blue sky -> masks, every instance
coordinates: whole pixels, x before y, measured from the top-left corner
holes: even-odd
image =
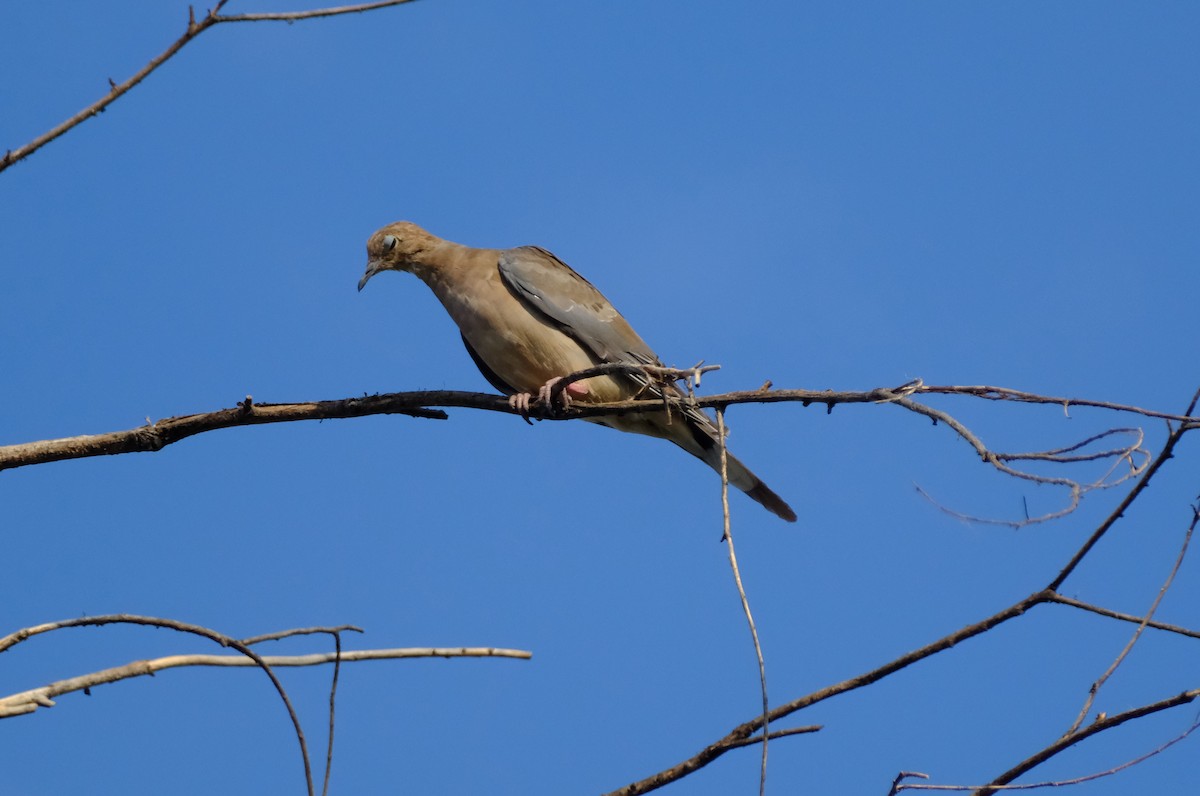
[[[986,384],[1181,411],[1200,382],[1195,287],[1200,248],[1200,10],[1188,3],[489,3],[428,0],[381,12],[308,23],[218,25],[104,113],[0,175],[0,445],[129,428],[154,419],[230,406],[245,396],[276,403],[418,389],[488,390],[435,298],[413,277],[387,273],[356,294],[369,233],[404,218],[452,240],[479,246],[543,245],[596,283],[668,364],[721,363],[705,391],[777,387],[848,390],[905,383]],[[240,637],[313,624],[361,624],[352,647],[493,645],[533,650],[533,660],[367,662],[342,670],[332,792],[598,793],[678,763],[758,712],[758,673],[720,537],[719,481],[673,446],[579,423],[524,424],[512,416],[452,409],[449,422],[383,417],[219,431],[156,452],[42,465],[0,474],[7,564],[0,588],[4,632],[54,619],[118,612],[175,617]],[[733,407],[731,447],[801,515],[792,527],[733,494],[733,525],[775,705],[867,670],[1002,608],[1046,584],[1122,495],[1096,492],[1067,520],[1017,531],[956,522],[918,496],[914,483],[957,510],[1005,519],[1061,507],[1062,494],[997,476],[945,428],[891,406],[807,407],[791,405]],[[771,792],[883,793],[899,769],[926,771],[939,783],[984,782],[1060,735],[1129,635],[1128,626],[1046,605],[1023,618],[870,687],[795,715],[783,726],[824,723],[823,732],[771,744]],[[298,792],[301,772],[288,722],[264,676],[247,670],[181,670],[64,697],[57,708],[0,723],[4,794],[83,792]],[[0,29],[0,148],[16,147],[84,107],[166,47],[184,28],[184,3],[14,4]],[[1197,495],[1195,439],[1184,439],[1173,462],[1063,591],[1122,611],[1144,612],[1170,568]],[[4,694],[131,660],[208,647],[162,630],[110,628],[58,632],[0,655]],[[1000,450],[1052,448],[1134,420],[1108,413],[936,399]],[[1150,634],[1095,704],[1110,714],[1196,686],[1195,641]],[[1077,777],[1123,762],[1183,732],[1197,711],[1185,707],[1088,742],[1035,772],[1034,779]],[[1191,792],[1197,773],[1192,739],[1132,770],[1075,789],[1090,794]],[[753,792],[759,754],[742,749],[668,789],[683,794]],[[314,747],[323,748],[327,670],[284,672]],[[1200,576],[1187,560],[1158,618],[1199,627]],[[230,13],[317,6],[233,0]],[[305,652],[322,643],[308,639],[268,651]],[[1142,422],[1156,451],[1163,424]]]

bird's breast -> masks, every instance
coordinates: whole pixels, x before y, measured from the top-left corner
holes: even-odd
[[[496,375],[519,392],[535,392],[549,380],[597,365],[598,360],[575,339],[543,316],[534,313],[504,286],[497,271],[472,290],[466,291],[447,289],[440,285],[431,285],[445,308],[475,352]],[[627,397],[629,391],[620,383],[607,376],[585,380],[590,393],[577,399],[592,402],[617,401]]]

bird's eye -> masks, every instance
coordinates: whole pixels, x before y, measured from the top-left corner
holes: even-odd
[[[385,253],[391,252],[395,248],[397,241],[395,236],[389,234],[384,237],[382,241],[383,251]]]

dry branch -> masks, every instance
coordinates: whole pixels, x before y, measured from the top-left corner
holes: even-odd
[[[446,413],[433,407],[463,407],[517,414],[526,419],[562,420],[669,410],[674,406],[713,407],[721,409],[734,404],[796,402],[806,406],[821,402],[830,412],[835,405],[845,403],[893,404],[948,427],[969,444],[983,462],[1008,475],[1035,483],[1065,489],[1070,496],[1065,506],[1037,517],[1012,520],[978,518],[938,506],[952,515],[966,520],[1020,527],[1057,518],[1076,510],[1086,492],[1111,488],[1141,474],[1151,456],[1142,446],[1144,435],[1140,429],[1109,429],[1074,444],[1048,451],[1009,453],[993,451],[965,425],[946,412],[915,401],[912,396],[928,390],[919,379],[898,387],[859,391],[770,390],[769,383],[760,389],[697,398],[691,390],[702,374],[720,366],[679,369],[610,363],[565,376],[557,387],[601,373],[633,370],[646,379],[687,381],[687,392],[676,395],[606,404],[574,404],[569,408],[558,408],[552,399],[549,408],[537,405],[524,412],[513,408],[503,396],[457,391],[419,391],[300,403],[256,403],[248,396],[233,408],[169,418],[124,431],[0,446],[0,470],[69,459],[134,452],[152,452],[192,435],[224,428],[301,420],[346,418],[382,414],[400,414],[433,419],[447,419]],[[1068,478],[1042,475],[1015,468],[1011,462],[1030,461],[1066,465],[1107,459],[1111,466],[1099,478],[1087,483]],[[1083,447],[1118,433],[1130,434],[1132,441],[1123,447],[1080,454]],[[1180,420],[1179,433],[1198,427],[1195,419],[1185,414],[1172,416]],[[962,395],[975,396],[980,388],[964,387]],[[1021,393],[1024,402],[1033,402],[1036,395]],[[1123,407],[1123,411],[1147,414],[1136,407]],[[1046,397],[1044,403],[1060,403],[1063,399]],[[954,388],[931,388],[944,395]]]
[[[249,396],[234,407],[206,413],[173,417],[128,430],[42,441],[0,447],[0,470],[55,461],[134,452],[153,452],[193,435],[225,428],[302,420],[318,420],[384,414],[401,414],[430,419],[447,419],[444,412],[422,408],[437,401],[428,400],[434,396],[448,396],[448,402],[440,405],[454,405],[454,393],[403,393],[399,394],[314,402],[283,404],[254,404]],[[462,392],[461,395],[487,399],[479,403],[489,404],[502,399]]]
[[[1110,776],[1146,761],[1184,740],[1200,727],[1200,718],[1182,733],[1153,749],[1125,762],[1102,771],[1065,779],[1030,783],[998,785],[947,785],[912,783],[901,783],[905,779],[911,777],[929,779],[929,775],[919,772],[901,771],[894,780],[887,796],[892,796],[904,790],[955,791],[1018,791],[1061,787],[1079,784]]]
[[[1190,703],[1200,696],[1200,689],[1192,689],[1150,704],[1145,705],[1117,714],[1100,718],[1076,732],[1062,738],[1046,747],[999,776],[986,786],[976,791],[976,796],[987,796],[997,791],[1002,786],[1068,748],[1090,737],[1130,721],[1175,707]]]
[[[297,655],[264,655],[258,662],[242,655],[182,654],[138,661],[54,682],[41,687],[0,698],[0,719],[34,712],[38,707],[53,707],[55,697],[105,684],[147,675],[174,668],[199,666],[250,667],[265,665],[272,668],[313,666],[339,662],[346,663],[375,660],[393,660],[415,658],[499,657],[521,659],[531,659],[530,651],[485,647],[462,647],[458,648],[405,648],[338,651]]]
[[[971,624],[874,669],[781,705],[736,727],[720,739],[689,758],[657,773],[611,792],[606,796],[633,796],[650,792],[693,773],[760,732],[767,722],[775,723],[798,711],[838,695],[870,685],[928,657],[940,653],[1022,615],[1036,606],[1047,603],[1074,604],[1056,591],[1123,514],[1133,500],[1146,488],[1165,462],[1171,459],[1175,446],[1186,431],[1194,426],[1190,416],[1197,402],[1194,397],[1182,423],[1172,431],[1159,454],[1141,473],[1125,498],[1085,541],[1047,587],[978,622]],[[1004,784],[1064,749],[1090,736],[1135,718],[1192,701],[1200,694],[1199,689],[1100,720],[1073,734],[1070,740],[1060,739],[996,779],[988,787]],[[1143,617],[1132,617],[1133,621],[1154,628],[1160,624]],[[1193,508],[1193,529],[1197,522],[1197,513]],[[903,789],[898,777],[893,789]],[[1103,613],[1088,605],[1085,609]],[[1195,635],[1195,631],[1184,631],[1189,635]]]
[[[732,533],[729,501],[728,496],[728,453],[726,445],[727,432],[724,421],[724,408],[718,408],[716,413],[720,451],[721,496],[723,512],[723,533],[722,540],[727,545],[731,569],[742,607],[749,629],[757,662],[762,702],[762,724],[759,796],[764,796],[767,771],[769,741],[772,736],[769,724],[769,701],[764,658],[756,624],[754,620],[741,576]]]
[[[243,642],[214,630],[202,626],[171,619],[125,614],[116,614],[59,621],[22,629],[0,639],[0,653],[37,635],[69,627],[96,626],[111,624],[131,624],[164,628],[208,639],[224,647],[234,649],[253,661],[268,677],[284,705],[292,723],[301,753],[308,795],[314,795],[310,760],[305,736],[298,716],[284,687],[270,666],[260,655]]]
[[[1166,419],[1174,424],[1158,457],[1142,449],[1139,429],[1131,446],[1081,454],[1082,447],[1129,429],[1113,429],[1069,446],[1034,453],[998,453],[989,449],[972,431],[947,412],[917,402],[912,396],[924,393],[955,394],[952,387],[926,388],[919,380],[894,389],[884,388],[860,392],[761,389],[696,398],[690,394],[670,400],[720,410],[734,404],[797,402],[803,405],[824,404],[828,410],[841,403],[892,404],[947,426],[971,446],[982,461],[1007,474],[1035,482],[1065,487],[1071,491],[1073,506],[1086,490],[1109,487],[1133,477],[1137,481],[1114,511],[1095,530],[1047,587],[991,616],[870,671],[783,704],[740,725],[693,756],[665,770],[613,792],[628,795],[648,792],[692,773],[728,751],[799,730],[763,731],[767,726],[816,703],[871,684],[910,665],[988,631],[1042,603],[1074,604],[1058,593],[1059,587],[1110,529],[1172,455],[1175,446],[1185,433],[1200,426],[1191,415],[1196,399],[1183,416],[1093,401],[1071,401],[1010,391],[1024,403],[1078,404]],[[296,404],[256,404],[248,398],[232,409],[173,418],[134,429],[99,435],[0,447],[0,469],[58,460],[141,450],[151,451],[200,432],[243,425],[394,413],[444,420],[446,414],[432,407],[463,407],[521,415],[501,396],[455,391],[428,391]],[[1036,461],[1071,464],[1099,459],[1109,459],[1114,464],[1103,478],[1090,484],[1022,472],[1009,464],[1015,461]],[[664,411],[662,399],[591,405],[578,404],[552,413],[537,405],[528,414],[539,419],[567,420],[602,415]],[[1125,616],[1091,606],[1074,606],[1127,621]],[[1133,620],[1155,629],[1174,628],[1137,616]],[[964,387],[956,394],[981,398],[980,388]],[[1130,471],[1108,480],[1122,462]],[[653,376],[699,375],[693,370]],[[587,372],[567,376],[568,380],[586,377]],[[0,652],[7,640],[0,639]]]
[[[1200,514],[1193,510],[1193,519],[1186,532],[1177,557],[1165,581],[1159,589],[1145,615],[1138,623],[1128,642],[1101,676],[1094,681],[1076,718],[1064,735],[1069,736],[1077,732],[1089,713],[1100,690],[1107,681],[1112,677],[1140,639],[1153,618],[1162,600],[1166,595],[1181,567],[1198,521],[1200,521]]]
[[[413,0],[386,0],[362,4],[295,12],[225,15],[219,13],[229,0],[219,0],[214,8],[197,20],[190,5],[185,32],[165,50],[127,80],[119,84],[109,79],[109,90],[107,94],[65,121],[20,147],[7,151],[0,159],[0,172],[81,124],[88,119],[98,115],[119,98],[136,86],[199,35],[213,26],[224,23],[267,21],[284,21],[289,22],[363,12],[413,2]]]
[[[419,648],[384,650],[366,650],[344,653],[341,648],[340,632],[360,630],[355,627],[303,628],[262,635],[242,641],[208,628],[172,619],[128,614],[114,614],[57,621],[21,629],[0,639],[0,653],[34,637],[66,628],[126,624],[163,628],[202,637],[238,651],[242,656],[198,655],[178,655],[140,661],[52,683],[46,686],[0,699],[0,719],[35,712],[37,708],[55,706],[52,697],[102,684],[154,673],[163,669],[185,666],[258,666],[268,676],[286,708],[299,744],[308,795],[314,796],[311,762],[304,733],[298,716],[285,689],[273,670],[273,666],[310,666],[333,662],[334,678],[330,693],[330,734],[326,758],[325,783],[327,789],[332,760],[332,741],[337,675],[342,661],[413,657],[501,657],[528,658],[532,655],[526,651],[491,648]],[[336,647],[335,652],[298,656],[262,656],[250,648],[250,644],[315,633],[325,633],[334,636]]]

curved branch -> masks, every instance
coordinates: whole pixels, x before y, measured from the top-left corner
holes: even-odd
[[[1110,776],[1140,764],[1184,740],[1200,727],[1200,718],[1183,732],[1155,748],[1134,758],[1105,770],[1061,780],[1027,783],[1016,785],[1011,784],[997,785],[948,785],[913,783],[901,783],[905,779],[911,777],[929,779],[929,775],[919,772],[901,771],[894,780],[888,796],[893,796],[903,790],[942,791],[978,791],[985,788],[991,791],[1014,791],[1040,789],[1080,784]]]
[[[1083,728],[1056,741],[997,777],[991,783],[975,792],[977,796],[987,796],[994,793],[1020,775],[1034,768],[1052,757],[1089,737],[1120,725],[1131,720],[1189,703],[1200,697],[1200,689],[1192,689],[1168,698],[1117,714],[1100,718]]]
[[[297,714],[286,691],[271,667],[262,657],[243,642],[205,627],[176,620],[128,614],[116,614],[92,617],[85,617],[40,625],[24,629],[0,638],[0,653],[34,636],[68,627],[95,626],[110,624],[131,624],[166,628],[206,638],[223,646],[234,649],[248,658],[268,676],[286,709],[295,731],[303,761],[308,796],[313,796],[313,784],[310,761],[305,736]]]
[[[1179,551],[1166,579],[1159,589],[1144,617],[1139,621],[1135,630],[1128,642],[1105,671],[1090,687],[1086,698],[1076,718],[1064,735],[1069,736],[1077,731],[1089,713],[1102,687],[1113,675],[1130,653],[1152,621],[1155,614],[1175,579],[1185,558],[1193,534],[1200,519],[1200,510],[1193,508],[1193,518],[1186,531]]]
[[[869,685],[910,665],[987,631],[1024,613],[1036,605],[1050,600],[1050,593],[1043,591],[1037,592],[996,614],[959,630],[877,668],[784,704],[736,727],[723,737],[689,758],[667,769],[611,792],[605,796],[634,796],[650,792],[682,778],[707,765],[726,752],[738,747],[761,730],[766,720],[773,724],[795,712],[832,697]]]
[[[962,628],[920,648],[869,671],[783,704],[736,727],[719,740],[678,764],[611,792],[605,796],[633,796],[649,792],[689,775],[761,730],[768,721],[773,724],[793,713],[835,696],[870,685],[924,659],[944,651],[1022,615],[1041,603],[1060,603],[1148,626],[1178,632],[1182,630],[1140,617],[1129,617],[1063,598],[1057,590],[1088,554],[1103,535],[1116,523],[1135,496],[1143,491],[1164,463],[1171,458],[1173,448],[1185,429],[1181,426],[1173,431],[1159,456],[1146,468],[1121,504],[1076,551],[1047,587],[980,621]],[[1097,731],[1146,714],[1183,702],[1165,700],[1142,709],[1140,715],[1133,711],[1111,717],[1075,734],[1073,743]],[[1047,757],[1058,751],[1062,740],[1042,751],[1052,750]],[[1027,769],[1014,769],[1002,776],[1018,776]],[[1195,508],[1192,528],[1198,522]],[[1194,400],[1188,411],[1189,416],[1195,405]],[[1193,700],[1199,692],[1182,701]],[[998,778],[993,784],[1005,784]],[[1045,757],[1027,766],[1032,767]]]
[[[100,685],[157,673],[172,668],[199,666],[240,667],[260,666],[279,667],[296,667],[375,660],[392,660],[414,658],[500,657],[529,660],[532,656],[530,651],[487,647],[461,647],[457,648],[405,648],[338,651],[297,655],[269,655],[253,660],[243,655],[183,654],[138,661],[54,682],[38,688],[0,698],[0,719],[31,713],[42,707],[53,707],[55,697]]]
[[[205,30],[222,23],[264,21],[294,21],[362,12],[407,3],[414,0],[385,0],[363,4],[295,12],[225,15],[219,13],[229,0],[218,0],[214,8],[197,21],[193,9],[189,7],[188,22],[184,33],[164,51],[149,62],[129,79],[119,84],[109,81],[111,89],[105,96],[60,124],[17,149],[7,151],[0,159],[0,172],[68,132],[88,119],[98,115],[119,98],[136,86]]]
[[[1149,484],[1155,474],[1173,455],[1173,450],[1187,429],[1188,425],[1181,425],[1170,433],[1159,455],[1151,462],[1137,482],[1113,511],[1101,523],[1049,585],[1048,590],[1056,591],[1099,541],[1124,514],[1137,497]]]
[[[55,461],[134,452],[152,452],[196,434],[225,428],[302,420],[318,420],[382,414],[401,414],[430,419],[447,419],[445,412],[422,408],[437,401],[429,398],[439,396],[448,396],[442,405],[454,405],[452,393],[427,393],[417,392],[327,401],[286,404],[254,404],[249,396],[234,407],[205,413],[173,417],[128,430],[34,442],[0,447],[0,470]],[[481,404],[480,408],[499,408],[492,405],[498,402],[507,406],[503,399],[470,393],[460,393],[483,401],[467,401],[466,405]]]

